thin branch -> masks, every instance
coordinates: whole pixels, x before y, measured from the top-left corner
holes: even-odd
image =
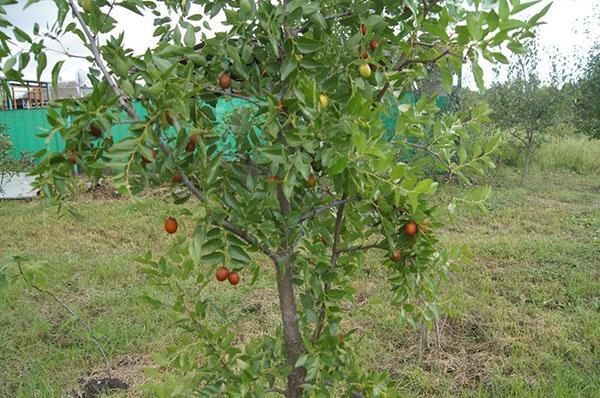
[[[406,140],[402,140],[405,145],[413,147],[427,152],[434,156],[451,174],[453,171],[449,165],[443,160],[440,154],[434,151],[428,146],[423,145],[415,143],[412,143]]]
[[[331,15],[324,17],[326,21],[334,19],[338,19],[350,17],[354,15],[351,11],[347,11],[342,13]],[[306,21],[301,27],[294,30],[293,32],[294,36],[298,36],[300,34],[306,33],[310,27],[311,25],[311,21]]]
[[[300,224],[308,220],[313,218],[327,210],[334,207],[345,205],[346,203],[358,201],[361,199],[358,195],[353,197],[345,198],[338,200],[333,201],[328,204],[318,207],[314,209],[309,212],[304,214],[298,219],[297,223]]]
[[[340,254],[339,247],[341,235],[341,231],[343,224],[343,218],[346,201],[345,203],[340,204],[337,210],[333,244],[332,249],[332,254],[331,263],[328,270],[331,272],[335,269]],[[324,298],[322,303],[318,320],[313,333],[312,339],[313,343],[317,341],[321,334],[324,326],[326,314],[326,297],[331,287],[331,283],[327,281],[324,287]],[[345,194],[343,195],[342,200],[346,200]]]
[[[267,392],[271,392],[278,393],[284,396],[287,396],[287,392],[285,390],[278,388],[273,387],[273,388],[268,389]]]
[[[242,99],[246,101],[250,102],[259,107],[263,106],[264,105],[259,102],[255,100],[254,100],[250,97],[242,94],[231,91],[222,90],[214,88],[205,88],[206,91],[218,94],[226,95],[232,97]]]
[[[24,273],[21,265],[19,261],[15,262],[24,281],[30,286],[37,291],[43,294],[48,295],[51,297],[66,310],[86,329],[102,355],[108,378],[112,378],[111,373],[110,365],[107,354],[104,350],[102,345],[99,340],[94,333],[91,327],[80,317],[65,303],[51,291],[39,287],[27,279]]]
[[[338,249],[337,251],[339,254],[344,253],[348,253],[358,251],[365,251],[370,249],[377,248],[383,249],[382,245],[383,241],[378,242],[373,244],[351,246],[346,248]]]

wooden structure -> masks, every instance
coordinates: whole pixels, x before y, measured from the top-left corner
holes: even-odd
[[[24,80],[20,82],[12,81],[1,82],[7,86],[10,96],[8,96],[4,90],[1,93],[0,110],[34,109],[46,108],[50,100],[49,82],[44,82]]]

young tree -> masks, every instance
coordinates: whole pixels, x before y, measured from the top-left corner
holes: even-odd
[[[600,44],[597,44],[590,53],[583,75],[577,83],[575,88],[576,98],[576,102],[574,107],[575,113],[575,123],[580,132],[595,138],[600,139]]]
[[[401,106],[397,102],[416,80],[427,79],[428,64],[435,64],[446,89],[452,85],[452,75],[470,58],[477,83],[484,85],[478,60],[503,61],[502,45],[518,48],[548,9],[548,5],[527,21],[517,20],[517,14],[539,2],[514,1],[379,0],[375,1],[165,0],[90,1],[53,0],[59,10],[57,22],[46,32],[36,24],[33,35],[14,27],[15,39],[31,47],[18,55],[3,54],[8,78],[19,78],[25,65],[35,59],[39,75],[46,65],[45,46],[70,34],[82,39],[94,64],[89,76],[95,89],[84,99],[62,99],[49,109],[50,138],[57,133],[66,141],[65,153],[42,152],[36,172],[42,193],[54,200],[68,199],[72,163],[84,164],[87,174],[97,178],[109,169],[122,192],[134,194],[149,186],[174,182],[174,202],[182,206],[178,220],[171,216],[165,223],[166,232],[178,235],[168,253],[156,259],[150,252],[141,259],[152,281],[172,295],[173,302],[147,297],[152,304],[172,306],[187,334],[168,360],[167,369],[150,388],[155,396],[262,396],[279,393],[285,396],[396,396],[384,375],[363,369],[340,330],[346,303],[353,300],[352,280],[358,277],[366,254],[379,256],[390,277],[381,284],[391,288],[402,315],[413,322],[430,323],[436,312],[435,304],[440,277],[459,250],[444,252],[437,247],[435,209],[431,202],[437,186],[415,165],[396,161],[396,155],[407,147],[426,152],[454,174],[488,165],[497,140],[474,147],[471,154],[457,146],[462,134],[486,115],[476,113],[471,119],[439,114],[434,98],[422,97],[415,105]],[[206,285],[227,279],[232,285],[250,283],[261,274],[261,266],[249,255],[256,252],[270,260],[274,267],[282,327],[275,334],[263,335],[242,346],[231,344],[235,336],[234,321],[206,297]],[[157,44],[140,55],[124,47],[124,35],[114,33],[116,23],[110,12],[117,7],[155,18]],[[220,96],[244,101],[258,126],[243,128],[249,117],[232,117],[237,150],[223,154],[213,106]],[[380,116],[391,104],[401,109],[394,138],[383,140],[384,131]],[[110,127],[118,123],[130,123],[130,136],[117,142],[111,136]],[[224,14],[226,30],[209,35],[211,20]],[[223,316],[220,325],[206,320],[215,314]],[[62,63],[51,71],[56,83]]]
[[[566,79],[562,73],[554,73],[550,84],[543,84],[538,75],[538,42],[534,40],[528,40],[527,47],[522,49],[522,54],[516,55],[509,67],[508,78],[507,82],[494,84],[486,94],[486,98],[493,111],[491,117],[498,127],[507,132],[522,144],[524,163],[521,179],[523,183],[528,179],[531,158],[534,151],[543,141],[547,128],[555,124],[558,119],[565,112],[567,93],[559,88],[559,84],[564,83]]]

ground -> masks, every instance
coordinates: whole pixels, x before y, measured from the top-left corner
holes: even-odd
[[[386,305],[388,296],[379,286],[383,271],[375,262],[367,267],[373,271],[357,283],[357,302],[352,310],[352,325],[360,329],[353,339],[366,365],[387,371],[403,396],[491,396],[600,397],[600,179],[595,175],[536,173],[525,188],[514,173],[505,169],[490,180],[495,189],[486,214],[461,215],[454,227],[440,232],[444,244],[468,243],[472,251],[451,275],[443,294],[443,313],[436,332],[429,332],[426,354],[420,359],[418,331],[401,323],[394,309]],[[150,248],[160,254],[173,238],[165,236],[161,224],[173,206],[155,196],[134,201],[84,197],[77,204],[85,219],[57,218],[56,209],[39,202],[0,202],[0,220],[4,229],[0,237],[0,265],[15,253],[25,253],[33,259],[48,262],[51,289],[88,321],[109,351],[114,374],[131,385],[129,391],[110,396],[138,396],[145,378],[143,368],[153,366],[151,353],[160,351],[176,337],[166,312],[156,311],[140,300],[147,286],[135,257]],[[75,395],[89,379],[101,377],[102,358],[82,328],[53,301],[19,284],[0,289],[0,397],[54,397]],[[243,283],[237,288],[221,289],[218,300],[239,319],[240,340],[275,326],[278,321],[273,274],[267,271],[253,287]],[[446,197],[461,188],[446,189]]]

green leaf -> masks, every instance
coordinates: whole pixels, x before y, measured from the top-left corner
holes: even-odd
[[[58,85],[58,80],[60,72],[61,69],[64,63],[64,61],[58,61],[54,66],[52,70],[52,86],[56,89]]]
[[[41,52],[36,56],[37,64],[38,62],[37,69],[36,73],[37,71],[36,77],[37,75],[37,80],[40,80],[43,72],[46,67],[47,63],[47,58],[45,52]]]
[[[195,32],[193,26],[189,26],[186,31],[184,38],[184,44],[188,47],[192,48],[194,47],[196,43],[195,36]]]
[[[472,39],[478,41],[482,39],[482,33],[480,20],[478,18],[477,19],[473,13],[469,13],[467,16],[467,27],[470,35]]]
[[[295,70],[297,66],[296,61],[294,57],[288,56],[285,60],[281,67],[281,78],[282,80],[286,80],[289,75]]]

